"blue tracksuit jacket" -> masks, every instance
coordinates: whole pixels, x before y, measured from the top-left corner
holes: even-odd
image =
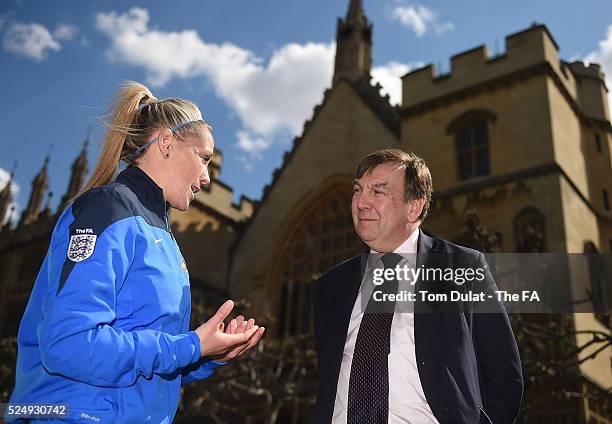
[[[220,363],[200,358],[199,337],[189,329],[191,301],[187,268],[168,225],[167,210],[163,192],[144,171],[137,167],[130,167],[120,173],[114,183],[90,190],[66,209],[55,226],[48,252],[38,275],[19,329],[15,388],[9,403],[68,404],[71,421],[91,423],[170,423],[176,413],[182,384],[208,377]]]

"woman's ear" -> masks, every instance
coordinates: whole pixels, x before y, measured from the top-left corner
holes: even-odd
[[[173,135],[169,129],[165,128],[160,130],[158,137],[158,142],[157,144],[160,151],[165,158],[169,158],[170,150],[172,149]]]

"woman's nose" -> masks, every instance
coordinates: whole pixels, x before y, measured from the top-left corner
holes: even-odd
[[[201,186],[204,186],[210,184],[210,179],[207,166],[205,167],[203,172],[200,177],[199,181]]]

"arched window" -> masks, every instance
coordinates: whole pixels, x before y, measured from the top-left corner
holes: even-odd
[[[596,318],[603,324],[610,328],[612,325],[612,315],[609,311],[612,304],[612,294],[608,288],[610,279],[612,275],[612,267],[606,255],[601,255],[593,242],[589,240],[585,242],[583,250],[585,254],[588,265],[589,273],[589,287],[587,290],[593,309]]]
[[[458,179],[462,181],[472,178],[490,174],[489,144],[489,126],[490,122],[494,122],[496,118],[494,114],[487,110],[471,110],[454,119],[447,128],[447,132],[454,135],[458,170]]]
[[[364,245],[355,233],[351,215],[351,193],[349,189],[338,189],[326,195],[299,220],[283,246],[280,271],[281,285],[281,292],[279,318],[279,335],[291,335],[309,333],[313,328],[312,305],[312,284],[316,278],[334,265],[359,253]]]

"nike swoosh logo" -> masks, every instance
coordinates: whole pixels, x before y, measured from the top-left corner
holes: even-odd
[[[158,244],[164,240],[162,239],[157,239],[154,241],[156,245],[157,244]]]

